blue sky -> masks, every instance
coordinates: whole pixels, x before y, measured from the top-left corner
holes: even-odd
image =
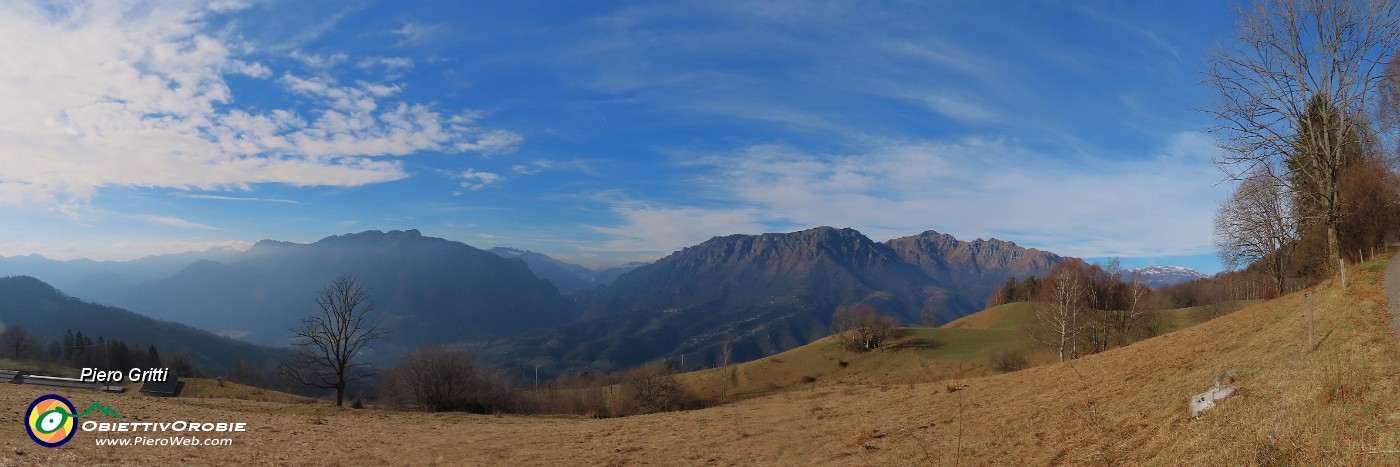
[[[1212,212],[1231,187],[1209,162],[1216,151],[1203,113],[1211,97],[1197,75],[1210,48],[1230,35],[1235,15],[1221,2],[851,2],[727,1],[670,3],[574,2],[70,2],[60,6],[22,1],[0,4],[0,98],[0,219],[0,254],[117,259],[219,246],[244,247],[263,238],[305,242],[346,232],[411,228],[480,247],[509,246],[542,252],[592,267],[655,258],[718,235],[796,230],[821,225],[856,228],[878,241],[934,229],[965,240],[994,237],[1063,254],[1092,258],[1121,257],[1125,266],[1181,264],[1210,273],[1220,269],[1211,241]]]

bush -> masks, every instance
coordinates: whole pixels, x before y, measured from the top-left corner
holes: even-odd
[[[485,414],[501,409],[509,403],[509,395],[464,353],[439,347],[415,350],[400,363],[388,369],[384,374],[381,390],[385,400],[402,405],[414,406],[422,410],[438,412],[447,411],[462,411]]]
[[[672,411],[682,409],[686,404],[686,397],[678,382],[674,378],[668,366],[663,364],[649,364],[630,371],[622,383],[624,393],[636,413],[647,413]]]
[[[992,368],[1001,373],[1005,373],[1017,371],[1028,366],[1028,361],[1024,351],[1020,350],[1005,350],[994,352],[989,358]]]

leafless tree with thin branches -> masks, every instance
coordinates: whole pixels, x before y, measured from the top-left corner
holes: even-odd
[[[1118,345],[1126,345],[1136,336],[1149,336],[1153,333],[1154,325],[1151,313],[1154,307],[1148,302],[1153,290],[1143,282],[1139,273],[1133,273],[1128,281],[1122,284],[1121,295],[1122,309],[1109,311],[1113,320],[1112,324]]]
[[[1293,216],[1294,211],[1289,204],[1289,198],[1277,181],[1277,177],[1261,172],[1246,177],[1217,212],[1214,223],[1215,241],[1223,264],[1231,269],[1258,263],[1273,279],[1278,291],[1283,291],[1286,262],[1298,240],[1298,226]]]
[[[1084,309],[1083,304],[1090,290],[1087,280],[1070,261],[1061,261],[1044,280],[1046,288],[1043,292],[1043,300],[1036,302],[1033,307],[1038,332],[1033,333],[1032,337],[1057,351],[1059,361],[1075,358],[1079,331],[1082,324],[1080,315]]]
[[[1380,98],[1384,67],[1400,46],[1400,13],[1394,0],[1259,0],[1239,9],[1238,40],[1215,51],[1202,80],[1219,94],[1208,111],[1219,123],[1211,129],[1224,153],[1216,161],[1230,177],[1238,181],[1288,160],[1291,173],[1276,173],[1280,182],[1306,183],[1310,189],[1297,191],[1306,198],[1298,200],[1316,208],[1314,221],[1325,227],[1330,265],[1335,265],[1340,257],[1337,229],[1343,210],[1339,195],[1339,179],[1348,157],[1371,131],[1368,114]]]
[[[38,346],[38,340],[24,328],[19,326],[11,326],[0,333],[0,349],[11,357],[16,360],[29,356]]]
[[[897,325],[893,318],[878,314],[872,305],[864,304],[838,307],[833,316],[832,326],[835,333],[841,334],[843,340],[847,341],[847,346],[854,350],[869,351],[882,348],[886,340],[892,336]]]
[[[293,329],[293,342],[297,351],[290,361],[282,366],[282,372],[293,383],[307,387],[336,390],[336,406],[343,405],[344,392],[348,383],[374,375],[365,370],[369,364],[357,360],[369,344],[385,337],[385,333],[370,316],[374,309],[374,304],[368,300],[366,288],[354,277],[341,276],[317,292],[315,300],[321,311],[306,319],[300,328]]]

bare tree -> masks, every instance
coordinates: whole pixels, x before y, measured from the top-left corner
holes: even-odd
[[[269,387],[267,374],[264,370],[253,363],[240,358],[235,360],[224,374],[227,380],[250,386],[259,387]]]
[[[1283,291],[1286,262],[1297,240],[1298,226],[1293,216],[1294,211],[1289,205],[1289,199],[1275,177],[1262,172],[1246,177],[1217,212],[1215,219],[1215,241],[1222,263],[1231,269],[1259,263],[1274,280],[1277,290]]]
[[[1038,332],[1033,333],[1033,337],[1040,342],[1057,350],[1059,362],[1077,356],[1076,347],[1084,304],[1090,291],[1090,285],[1086,277],[1079,271],[1082,261],[1071,259],[1059,262],[1042,282],[1044,288],[1042,300],[1036,302],[1033,307]]]
[[[1140,274],[1134,273],[1128,282],[1123,284],[1121,292],[1122,306],[1120,310],[1113,310],[1112,314],[1114,321],[1111,325],[1114,329],[1118,345],[1127,345],[1135,335],[1152,335],[1153,323],[1151,319],[1153,307],[1148,299],[1152,293],[1151,288],[1142,282]]]
[[[833,331],[841,334],[849,347],[860,350],[868,351],[882,348],[885,340],[892,336],[896,325],[893,318],[878,314],[872,306],[867,304],[838,307],[833,317]]]
[[[197,365],[193,361],[188,354],[182,349],[175,352],[169,359],[167,365],[171,372],[177,376],[197,378],[203,376],[202,369]]]
[[[1307,190],[1297,190],[1305,199],[1298,200],[1316,208],[1317,222],[1325,227],[1329,264],[1335,265],[1340,257],[1337,230],[1343,211],[1339,196],[1339,178],[1350,156],[1369,132],[1367,114],[1380,97],[1384,63],[1394,55],[1400,42],[1400,23],[1396,2],[1385,0],[1258,0],[1241,11],[1237,40],[1232,47],[1222,47],[1211,57],[1203,81],[1217,90],[1218,96],[1209,112],[1220,122],[1212,130],[1225,154],[1217,160],[1231,178],[1242,179],[1286,160],[1291,173],[1277,174],[1280,180],[1309,185]]]
[[[18,326],[12,326],[5,329],[3,333],[0,333],[0,347],[5,353],[10,355],[15,360],[30,356],[38,347],[38,342],[25,328]]]
[[[939,327],[941,321],[938,315],[938,308],[932,304],[928,304],[921,310],[921,322],[925,327],[934,328]]]
[[[737,382],[737,368],[730,368],[732,353],[731,342],[727,341],[722,344],[720,351],[719,370],[716,375],[719,379],[719,388],[720,397],[724,399],[728,398],[732,383]]]
[[[321,312],[306,319],[301,327],[293,330],[293,344],[297,350],[291,361],[282,366],[282,373],[295,384],[315,388],[336,390],[336,406],[342,406],[347,383],[374,375],[365,370],[368,364],[357,360],[371,342],[384,338],[385,334],[370,317],[375,305],[368,300],[366,290],[357,279],[344,275],[318,291],[315,300]]]

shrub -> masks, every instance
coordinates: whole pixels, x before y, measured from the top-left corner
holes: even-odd
[[[509,397],[505,390],[491,380],[466,354],[438,347],[415,350],[401,362],[385,372],[382,388],[385,400],[429,411],[463,411],[486,414],[507,404]]]
[[[1017,371],[1024,368],[1028,365],[1028,361],[1024,351],[1020,350],[1004,350],[992,353],[989,358],[992,368],[999,372],[1005,373]]]
[[[639,413],[664,412],[682,409],[685,404],[684,393],[667,366],[660,364],[650,364],[635,369],[629,372],[622,384],[624,393],[635,411]]]

